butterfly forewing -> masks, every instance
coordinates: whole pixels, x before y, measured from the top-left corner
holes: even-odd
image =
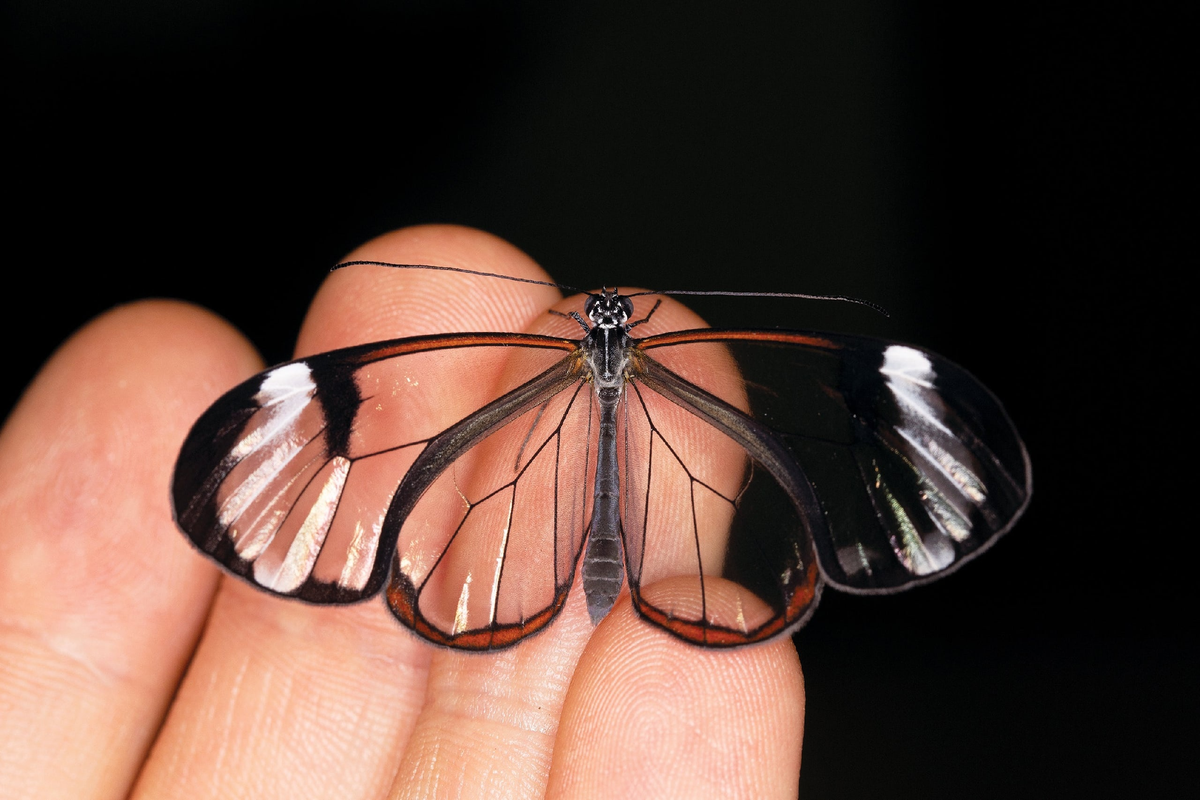
[[[385,515],[405,475],[433,437],[510,387],[519,378],[505,366],[514,352],[525,353],[524,367],[531,372],[560,360],[575,345],[546,337],[450,335],[399,340],[331,352],[276,367],[236,387],[215,403],[193,427],[180,453],[172,488],[176,520],[195,545],[229,569],[269,591],[317,602],[353,602],[378,592],[386,577],[396,533],[384,530]]]
[[[946,360],[916,348],[859,337],[799,333],[694,331],[644,339],[645,353],[672,365],[690,365],[692,352],[723,341],[743,379],[751,413],[785,445],[815,493],[825,525],[814,537],[825,579],[849,591],[887,592],[938,577],[984,549],[1008,528],[1022,512],[1030,494],[1030,472],[1024,446],[998,401],[968,373]],[[712,379],[694,370],[685,376],[703,388]]]

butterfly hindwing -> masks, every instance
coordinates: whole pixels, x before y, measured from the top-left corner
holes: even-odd
[[[815,607],[822,585],[813,543],[824,522],[807,482],[769,431],[744,411],[745,396],[740,387],[727,381],[713,393],[700,389],[648,358],[631,386],[625,414],[624,529],[630,587],[635,607],[644,618],[691,643],[713,647],[739,646],[771,638],[801,625]]]
[[[570,356],[435,437],[417,460],[396,495],[384,523],[385,534],[397,541],[387,600],[397,619],[431,642],[463,649],[490,650],[508,646],[541,629],[560,611],[570,589],[591,513],[596,454],[590,440],[595,427],[594,394],[573,370]]]

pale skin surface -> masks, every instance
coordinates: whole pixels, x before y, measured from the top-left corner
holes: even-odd
[[[177,450],[192,422],[218,395],[262,368],[250,344],[226,324],[200,308],[155,300],[115,309],[82,329],[49,360],[0,433],[0,794],[7,798],[135,798],[662,797],[792,797],[797,791],[804,699],[799,661],[789,639],[734,651],[709,652],[678,641],[637,619],[627,597],[593,630],[578,585],[559,618],[543,633],[499,654],[474,655],[433,648],[398,626],[380,598],[349,607],[316,607],[271,597],[229,577],[193,550],[172,523],[167,490]],[[489,306],[456,275],[362,267],[332,274],[314,300],[297,345],[298,356],[385,338],[449,331],[518,329],[505,316],[531,322],[559,297],[553,289],[493,281],[485,287],[502,298]],[[485,233],[456,227],[423,227],[391,233],[360,248],[351,258],[448,265],[547,280],[545,273],[520,251]]]

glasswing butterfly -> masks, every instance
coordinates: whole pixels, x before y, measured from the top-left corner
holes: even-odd
[[[175,521],[196,547],[230,572],[268,592],[321,604],[350,604],[384,591],[388,606],[401,623],[431,643],[472,651],[511,646],[545,627],[562,608],[579,569],[593,623],[607,614],[625,585],[639,616],[698,646],[729,648],[793,632],[810,616],[825,584],[853,593],[890,593],[939,578],[982,552],[1013,526],[1029,502],[1032,484],[1028,453],[999,401],[964,369],[919,348],[865,337],[770,330],[687,329],[671,330],[652,309],[634,310],[651,292],[624,295],[605,289],[568,313],[552,310],[539,333],[451,333],[390,340],[327,352],[273,367],[227,392],[198,419],[182,447],[171,486]],[[466,270],[420,265],[350,262],[400,268]]]

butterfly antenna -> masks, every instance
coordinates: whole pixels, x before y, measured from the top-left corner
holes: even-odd
[[[355,260],[336,264],[331,268],[330,272],[352,266],[363,265],[370,265],[401,269],[415,269],[437,271],[446,271],[499,279],[530,284],[549,286],[573,292],[583,291],[574,287],[549,281],[544,281],[511,276],[456,267],[418,264],[405,264],[368,260]]]
[[[841,295],[827,295],[785,292],[719,291],[687,290],[654,290],[625,295],[631,297],[647,295],[666,295],[671,296],[678,295],[740,297],[760,297],[823,300],[842,301],[864,306],[874,310],[886,317],[890,318],[888,311],[879,304],[856,297]]]

